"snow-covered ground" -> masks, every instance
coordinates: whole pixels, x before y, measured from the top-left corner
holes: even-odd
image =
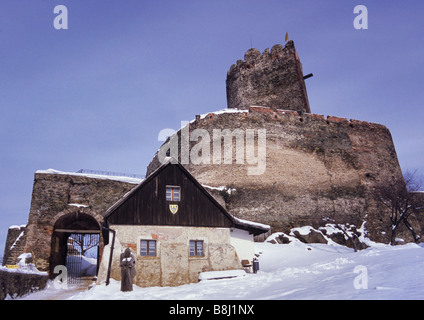
[[[26,296],[25,299],[50,299],[56,297],[62,299],[145,299],[200,299],[222,300],[233,299],[354,299],[424,299],[424,247],[414,244],[393,247],[374,243],[370,248],[355,253],[353,250],[339,245],[307,244],[295,240],[289,244],[256,243],[256,248],[260,255],[260,271],[256,274],[247,274],[242,277],[218,280],[209,280],[177,287],[158,287],[142,288],[135,286],[133,292],[120,292],[120,283],[111,279],[110,286],[98,285],[83,291],[56,289],[51,285],[43,291]]]
[[[82,276],[94,276],[96,275],[97,263],[97,259],[83,256],[79,256],[78,255],[74,256],[67,256],[67,265],[74,266],[79,263],[81,264],[79,268],[77,270],[73,270],[68,267],[68,272],[71,274],[78,274]]]

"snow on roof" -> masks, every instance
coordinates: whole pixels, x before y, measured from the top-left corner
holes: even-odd
[[[60,171],[53,169],[49,169],[45,170],[37,170],[36,173],[41,174],[54,174],[67,175],[85,177],[99,179],[107,180],[111,180],[125,182],[134,184],[138,184],[142,182],[144,180],[142,179],[129,177],[121,176],[112,176],[96,174],[79,173],[67,172]]]
[[[265,231],[267,231],[271,229],[272,228],[268,225],[263,224],[246,220],[238,218],[233,216],[234,220],[240,225],[248,227],[252,227],[256,229],[261,229]]]

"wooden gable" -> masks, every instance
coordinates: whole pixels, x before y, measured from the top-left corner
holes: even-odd
[[[159,225],[182,226],[221,227],[232,227],[236,224],[234,219],[191,175],[182,165],[169,163],[163,165],[141,183],[128,194],[109,209],[105,216],[105,223],[123,225]],[[180,201],[167,201],[166,196],[166,186],[180,187]],[[176,213],[172,213],[170,209],[170,205],[177,205],[178,209]]]

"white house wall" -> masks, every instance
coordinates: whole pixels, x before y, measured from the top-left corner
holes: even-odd
[[[239,229],[233,228],[230,234],[230,240],[231,244],[235,247],[237,254],[240,260],[248,260],[252,262],[255,253],[254,248],[254,242],[253,235],[247,231]]]
[[[126,248],[130,248],[136,259],[136,266],[137,274],[133,282],[140,286],[175,286],[198,281],[199,272],[238,269],[241,269],[241,261],[233,243],[247,253],[245,235],[241,235],[234,241],[229,228],[190,227],[168,226],[110,225],[110,228],[116,231],[116,241],[111,272],[111,278],[120,280],[119,254]],[[157,248],[156,257],[141,256],[141,240],[156,240]],[[204,256],[189,256],[189,240],[203,240],[204,246]],[[100,270],[106,267],[109,255],[106,249]],[[106,273],[101,270],[98,275],[104,278]],[[100,283],[105,279],[99,279]]]

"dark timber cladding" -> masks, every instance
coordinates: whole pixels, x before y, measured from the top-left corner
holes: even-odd
[[[172,164],[170,163],[163,165],[147,178],[138,186],[108,210],[104,219],[110,224],[133,225],[161,225],[184,226],[221,227],[230,227],[234,226],[235,222],[231,216],[213,198],[180,164]],[[166,186],[180,187],[180,201],[167,201],[166,196]],[[172,213],[170,209],[170,205],[178,205],[178,209],[176,213]]]

